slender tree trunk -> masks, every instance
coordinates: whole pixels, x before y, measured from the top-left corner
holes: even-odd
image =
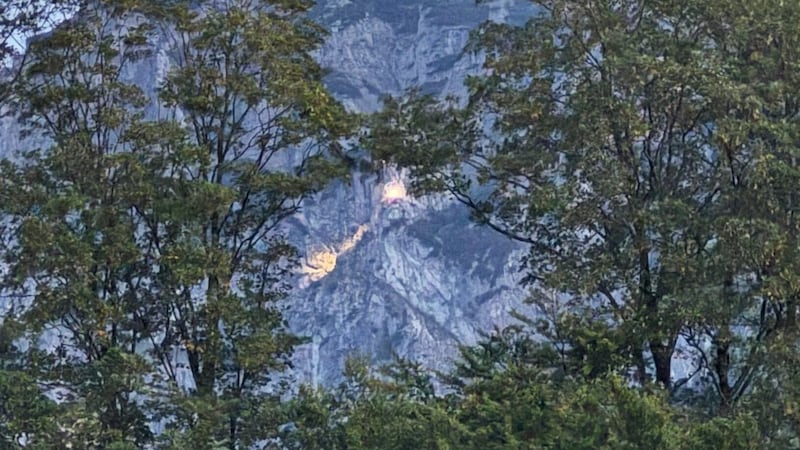
[[[662,384],[664,387],[669,388],[671,384],[671,364],[672,350],[671,346],[658,342],[651,342],[650,347],[654,359],[655,369],[656,381]]]
[[[727,338],[722,338],[717,342],[713,369],[717,379],[720,398],[720,414],[725,415],[729,410],[731,405],[733,394],[732,386],[730,385],[728,375],[730,363],[729,352],[730,345]]]
[[[238,430],[237,423],[237,418],[232,412],[229,418],[229,449],[234,450],[237,448],[237,428]]]
[[[666,342],[664,336],[668,330],[661,329],[667,325],[658,320],[659,316],[658,306],[660,297],[654,291],[651,278],[650,257],[650,247],[643,242],[639,246],[639,284],[641,303],[645,311],[645,315],[647,338],[654,361],[656,381],[668,389],[671,384],[671,360],[674,344],[671,335]],[[645,228],[642,223],[641,229]]]

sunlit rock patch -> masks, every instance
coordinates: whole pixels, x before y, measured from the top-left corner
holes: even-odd
[[[305,260],[300,269],[304,275],[300,283],[301,287],[306,287],[311,283],[319,280],[323,278],[335,269],[338,257],[354,248],[363,237],[369,227],[365,224],[361,224],[357,229],[354,234],[346,239],[339,245],[335,247],[322,247],[311,250]]]
[[[407,192],[404,184],[402,180],[398,179],[394,179],[385,184],[383,189],[382,202],[387,203],[392,203],[397,202],[403,200],[407,198]]]

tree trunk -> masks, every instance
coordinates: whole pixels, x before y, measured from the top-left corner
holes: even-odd
[[[728,351],[730,345],[727,339],[721,339],[716,346],[716,351],[713,368],[717,379],[720,398],[720,414],[723,415],[729,411],[731,405],[733,393],[732,388],[729,382],[728,375],[730,360]]]
[[[651,351],[654,359],[655,369],[656,381],[662,384],[665,388],[669,388],[671,384],[671,360],[673,349],[671,345],[653,341],[650,344]]]

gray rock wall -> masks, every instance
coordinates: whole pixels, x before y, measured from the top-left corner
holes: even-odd
[[[386,361],[395,353],[417,359],[432,368],[443,369],[451,364],[457,345],[475,343],[479,331],[510,323],[509,310],[521,307],[527,292],[519,286],[518,259],[522,247],[491,231],[469,223],[466,209],[446,197],[404,198],[389,203],[381,200],[386,184],[402,182],[405,175],[389,169],[379,175],[354,173],[350,184],[339,182],[306,204],[301,214],[290,222],[293,236],[312,260],[322,251],[329,261],[335,255],[335,264],[326,276],[302,277],[289,305],[288,317],[293,330],[310,337],[312,342],[298,349],[296,357],[297,374],[303,381],[330,383],[339,377],[344,358],[364,352],[378,361]],[[401,93],[412,86],[441,95],[465,95],[463,80],[468,74],[480,72],[481,56],[462,52],[471,30],[485,19],[523,21],[532,13],[525,2],[501,1],[479,7],[472,0],[448,1],[331,0],[319,3],[315,14],[332,32],[317,58],[329,69],[328,86],[352,110],[365,112],[379,109],[381,95]],[[348,243],[359,237],[352,247],[340,252],[342,243]]]

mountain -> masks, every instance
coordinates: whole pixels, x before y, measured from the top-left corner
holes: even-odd
[[[337,379],[346,356],[362,353],[372,356],[376,362],[388,360],[395,353],[415,359],[432,368],[442,369],[449,366],[458,344],[474,343],[481,331],[511,323],[510,310],[521,307],[527,292],[519,286],[518,261],[522,247],[492,231],[470,223],[466,209],[446,197],[409,198],[404,193],[405,174],[388,167],[375,173],[353,173],[350,182],[339,182],[304,205],[303,211],[289,222],[292,238],[306,253],[305,273],[291,300],[287,315],[292,329],[312,340],[296,351],[296,370],[302,380],[327,384]],[[366,112],[378,109],[381,95],[398,94],[414,86],[438,95],[465,95],[463,80],[468,74],[480,72],[481,56],[462,52],[471,30],[485,20],[524,21],[532,12],[525,2],[497,2],[480,6],[471,1],[438,1],[334,0],[319,3],[314,15],[331,33],[317,58],[331,72],[327,79],[330,90],[351,110]]]
[[[474,0],[417,0],[407,1],[367,0],[331,0],[318,3],[314,16],[330,30],[330,35],[319,56],[319,61],[332,72],[328,78],[328,86],[347,106],[360,111],[371,111],[377,109],[382,95],[399,93],[415,85],[428,92],[445,95],[463,93],[463,80],[467,74],[479,72],[481,59],[478,55],[464,54],[462,50],[471,30],[486,20],[522,22],[531,15],[531,7],[524,1],[500,0],[477,6]]]
[[[527,291],[519,286],[518,261],[523,248],[503,236],[470,223],[466,209],[442,195],[414,199],[405,193],[406,174],[375,161],[375,172],[352,172],[349,180],[338,182],[305,203],[301,212],[286,222],[285,231],[305,256],[302,269],[297,273],[296,288],[287,302],[286,316],[293,331],[308,337],[310,342],[296,349],[295,374],[301,381],[329,384],[339,379],[343,361],[348,355],[367,354],[376,362],[388,361],[394,353],[415,359],[434,369],[447,368],[455,354],[457,345],[474,343],[481,332],[511,323],[510,310],[521,307]],[[481,56],[462,52],[471,30],[485,20],[524,22],[532,12],[526,1],[501,0],[478,5],[472,0],[322,0],[315,8],[312,16],[330,30],[330,35],[315,57],[330,71],[326,81],[333,93],[353,112],[370,112],[379,108],[381,95],[398,94],[416,85],[429,94],[465,96],[464,77],[481,70]],[[154,39],[154,55],[125,69],[124,77],[143,88],[152,98],[170,66],[170,42],[164,35]],[[0,157],[15,157],[21,149],[47,146],[47,142],[35,135],[21,139],[20,127],[14,116],[0,115]],[[152,103],[147,114],[157,117],[158,106]]]

